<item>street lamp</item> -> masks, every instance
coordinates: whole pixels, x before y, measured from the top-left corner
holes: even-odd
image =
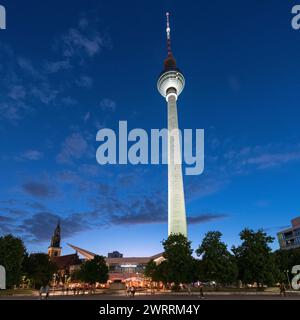
[[[289,277],[289,273],[290,271],[289,270],[285,270],[288,281],[289,288],[291,288],[291,285]]]
[[[57,275],[55,272],[53,275],[53,287],[52,285],[53,294],[54,296],[55,287],[56,283],[56,279]]]

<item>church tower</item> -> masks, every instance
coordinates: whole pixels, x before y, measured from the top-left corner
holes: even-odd
[[[61,249],[60,244],[61,240],[60,229],[60,221],[58,221],[58,223],[55,229],[54,233],[52,237],[50,246],[48,248],[48,254],[50,258],[57,257],[61,256]]]

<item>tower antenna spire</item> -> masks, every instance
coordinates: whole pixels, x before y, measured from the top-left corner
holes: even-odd
[[[168,12],[166,12],[167,28],[166,27],[167,39],[167,46],[168,56],[172,56],[173,54],[172,55],[171,42],[171,37],[170,20],[170,13]]]

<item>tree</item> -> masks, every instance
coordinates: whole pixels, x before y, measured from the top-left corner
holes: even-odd
[[[77,279],[82,281],[86,283],[93,284],[97,282],[102,283],[106,283],[108,279],[108,274],[109,270],[106,264],[105,258],[102,256],[95,255],[94,259],[86,261],[81,267],[81,269],[77,272],[76,277]]]
[[[235,261],[234,257],[227,249],[226,244],[221,241],[222,233],[217,231],[211,231],[206,234],[200,246],[196,251],[197,255],[202,257],[201,270],[205,280],[215,281],[222,284],[231,284],[237,279],[238,271],[237,265]]]
[[[191,248],[191,243],[184,235],[180,234],[171,234],[168,239],[163,241],[164,253],[163,255],[166,260],[162,262],[159,266],[159,275],[163,282],[167,282],[174,283],[176,288],[178,288],[180,283],[189,283],[195,280],[195,264],[194,259],[192,256],[193,251]]]
[[[28,278],[35,288],[38,288],[43,285],[44,286],[48,284],[52,278],[57,269],[56,265],[50,260],[48,255],[43,253],[34,253],[29,255],[26,255],[23,264],[23,269],[24,275]]]
[[[21,278],[21,274],[22,264],[26,251],[25,247],[22,240],[13,236],[13,235],[9,234],[0,238],[0,265],[3,265],[6,269],[6,275],[7,287],[11,287],[15,285],[19,285]]]
[[[278,273],[278,269],[275,263],[274,255],[271,252],[269,245],[274,241],[273,237],[269,236],[262,230],[255,231],[245,228],[240,234],[240,239],[243,241],[241,245],[237,247],[233,247],[232,250],[236,258],[239,270],[239,279],[246,284],[251,284],[256,282],[258,286],[275,284]]]
[[[274,252],[274,257],[277,265],[279,269],[279,274],[278,281],[282,282],[283,281],[287,283],[289,283],[291,280],[293,276],[291,273],[293,266],[298,265],[300,264],[300,248],[295,248],[297,249],[282,250],[278,250]]]
[[[153,259],[146,264],[144,274],[146,277],[151,278],[152,281],[156,281],[157,275],[158,268],[156,264]],[[157,281],[160,281],[159,278]]]

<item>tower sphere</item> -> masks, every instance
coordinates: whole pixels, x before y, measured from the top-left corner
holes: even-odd
[[[168,99],[169,94],[174,94],[176,98],[180,95],[184,88],[185,84],[185,79],[182,73],[178,70],[174,69],[175,70],[169,70],[163,71],[158,80],[157,85],[158,90],[162,96]]]
[[[171,43],[171,36],[170,19],[170,15],[167,11],[166,15],[167,19],[167,26],[166,30],[167,36],[167,50],[168,52],[167,57],[164,62],[164,69],[160,75],[158,80],[157,85],[158,90],[163,97],[168,101],[169,96],[171,95],[175,96],[176,100],[181,93],[184,88],[185,84],[185,80],[183,75],[177,67],[175,59],[172,52]]]

